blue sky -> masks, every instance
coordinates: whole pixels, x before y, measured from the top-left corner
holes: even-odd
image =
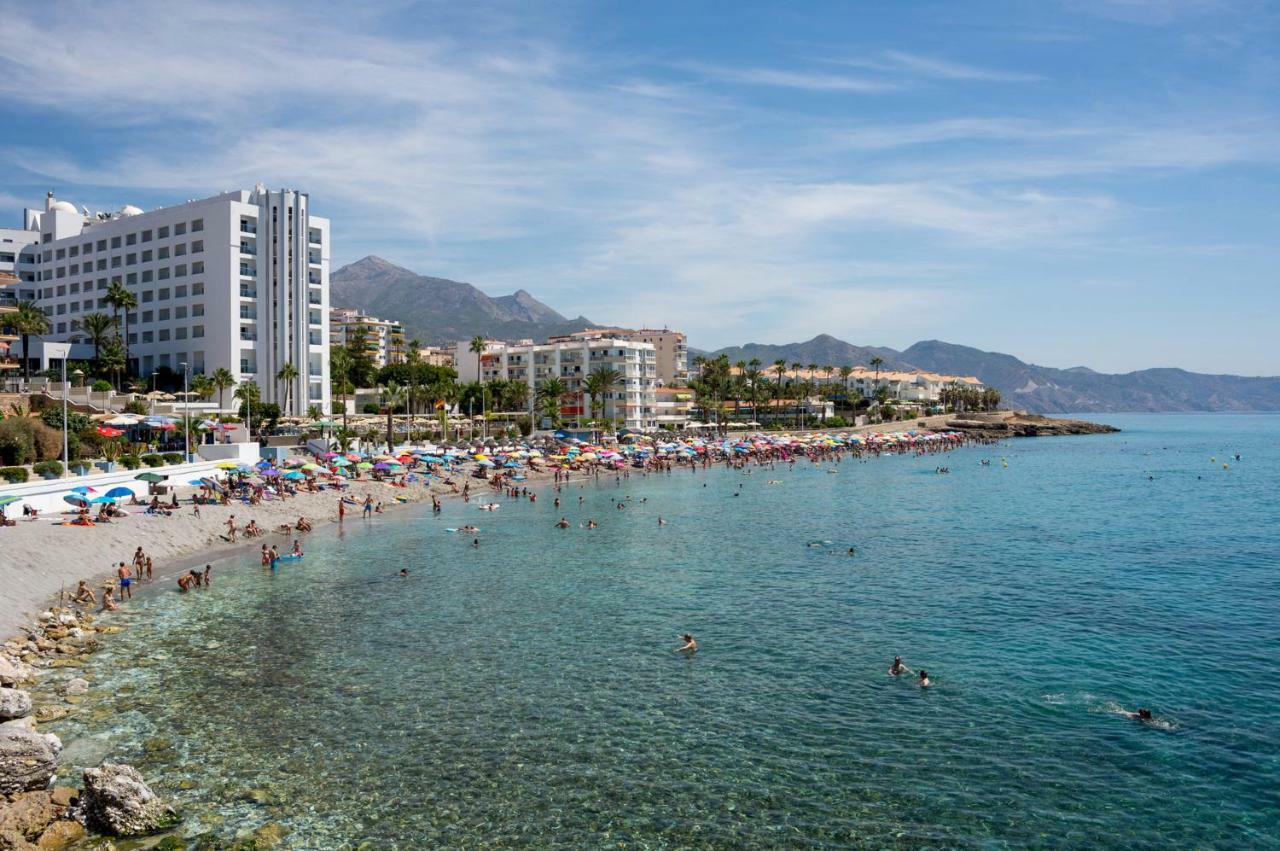
[[[1222,0],[1044,0],[1032,3],[408,3],[76,3],[11,5],[0,51],[0,94],[5,104],[0,199],[12,223],[48,189],[93,209],[160,205],[261,181],[310,191],[315,209],[332,219],[337,264],[375,253],[420,272],[470,281],[493,295],[523,287],[562,312],[617,324],[665,324],[687,330],[695,346],[797,341],[824,331],[856,343],[896,346],[932,337],[1010,353],[1039,364],[1116,371],[1162,366],[1251,374],[1280,374],[1280,239],[1280,5]]]

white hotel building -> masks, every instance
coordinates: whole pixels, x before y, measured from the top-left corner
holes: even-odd
[[[49,194],[43,210],[25,210],[23,230],[4,229],[0,246],[0,271],[11,252],[19,279],[18,298],[33,300],[48,316],[52,329],[40,342],[72,341],[71,359],[91,359],[92,347],[80,332],[80,319],[89,312],[115,314],[105,297],[111,282],[118,279],[137,298],[138,306],[129,313],[127,327],[130,371],[144,379],[160,365],[179,371],[186,362],[192,376],[226,367],[239,381],[256,380],[264,402],[284,403],[284,386],[274,378],[281,365],[291,361],[299,373],[289,389],[289,414],[302,415],[311,404],[329,411],[329,221],[310,214],[309,195],[291,190],[269,191],[261,183],[252,191],[235,191],[146,212],[130,205],[113,214],[91,214]],[[42,369],[51,366],[41,343],[31,346]],[[25,236],[28,244],[11,250]]]
[[[567,339],[541,344],[524,341],[514,344],[490,340],[480,360],[483,381],[514,380],[526,382],[532,399],[540,385],[553,378],[561,379],[568,391],[561,405],[561,415],[567,420],[587,419],[590,415],[589,400],[585,394],[585,379],[595,369],[609,368],[620,374],[620,382],[597,403],[599,416],[617,422],[621,427],[650,432],[658,427],[656,405],[657,365],[655,345],[648,343],[601,336]],[[477,381],[477,359],[467,340],[456,345],[455,360],[459,381],[466,383]]]

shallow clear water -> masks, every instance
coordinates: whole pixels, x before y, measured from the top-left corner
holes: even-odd
[[[211,592],[152,594],[133,603],[132,626],[92,660],[93,691],[75,718],[57,724],[73,762],[109,757],[135,763],[185,809],[187,831],[229,837],[270,820],[289,827],[289,847],[331,849],[517,845],[578,847],[1123,846],[1277,847],[1275,816],[1280,810],[1280,534],[1280,416],[1112,416],[1123,434],[1021,441],[933,457],[644,477],[565,491],[558,511],[548,487],[536,504],[511,502],[493,514],[450,504],[441,518],[410,511],[309,536],[305,561],[265,575],[251,557],[216,565]],[[930,671],[936,687],[926,691],[885,674],[893,654]],[[691,660],[671,652],[681,631],[695,632],[703,649]],[[1114,710],[1151,705],[1161,724],[1139,725]],[[467,522],[482,526],[480,549],[444,529]],[[563,513],[575,529],[552,528]],[[575,528],[591,516],[600,529]]]

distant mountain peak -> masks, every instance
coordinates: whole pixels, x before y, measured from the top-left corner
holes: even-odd
[[[582,317],[570,321],[522,288],[510,295],[491,297],[469,283],[421,275],[375,255],[368,255],[333,272],[330,277],[332,305],[361,309],[371,315],[402,322],[410,336],[435,344],[450,342],[479,334],[497,339],[543,338],[550,335],[582,330],[595,324]]]

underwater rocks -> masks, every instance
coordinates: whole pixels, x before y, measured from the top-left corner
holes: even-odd
[[[153,792],[136,770],[130,766],[110,763],[84,770],[81,806],[85,821],[90,827],[112,835],[131,836],[152,833],[173,826],[178,820],[176,812]]]

